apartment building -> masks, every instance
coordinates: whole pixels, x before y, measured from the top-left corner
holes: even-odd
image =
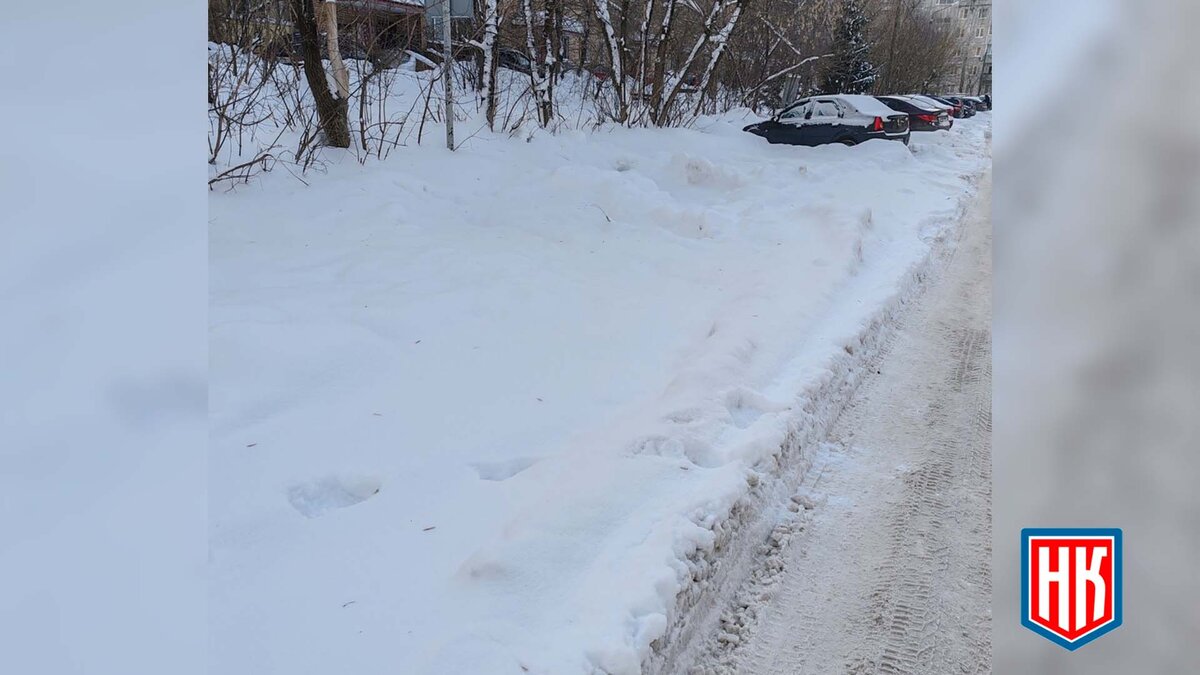
[[[991,92],[992,73],[991,24],[991,0],[921,0],[922,4],[934,21],[942,24],[957,36],[958,45],[949,67],[935,87],[940,91],[947,93],[982,94]]]

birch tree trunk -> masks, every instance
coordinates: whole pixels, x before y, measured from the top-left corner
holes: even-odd
[[[540,125],[544,127],[551,123],[552,105],[548,98],[548,83],[546,68],[546,54],[538,59],[533,36],[533,27],[534,17],[530,0],[522,0],[522,7],[525,17],[527,50],[530,60],[530,69],[531,87],[538,113]]]
[[[639,101],[640,109],[639,116],[644,114],[646,109],[647,83],[646,79],[647,73],[648,44],[650,40],[650,26],[653,16],[654,0],[645,0],[645,14],[639,28],[639,52],[638,75],[636,81],[637,90],[635,99]]]
[[[666,94],[657,111],[656,125],[663,126],[670,121],[670,112],[688,71],[696,61],[705,43],[712,43],[710,55],[697,89],[702,97],[707,86],[741,14],[743,8],[748,0],[717,0],[704,21],[702,33],[697,39],[684,63],[665,86]],[[714,30],[718,18],[731,7],[732,11],[724,26],[718,31]]]
[[[328,53],[338,97],[342,99],[349,100],[349,87],[348,72],[340,54],[337,18],[337,7],[336,0],[324,0],[323,4],[325,9],[324,14]]]
[[[664,14],[658,35],[655,58],[655,65],[649,111],[653,123],[660,126],[659,117],[659,110],[663,99],[665,82],[666,58],[672,31],[674,24],[676,0],[664,0]]]
[[[483,56],[481,103],[485,110],[489,129],[494,130],[496,103],[497,58],[496,60],[498,26],[499,20],[497,0],[484,0],[483,9],[483,18],[484,32],[483,41],[480,46]]]
[[[697,87],[699,94],[694,112],[697,116],[700,112],[702,103],[713,73],[728,44],[729,38],[735,28],[743,10],[748,0],[735,0],[734,8],[725,26],[710,40],[714,43],[708,64]]]
[[[670,120],[668,115],[681,87],[687,72],[692,67],[704,45],[713,34],[713,27],[716,20],[728,4],[737,0],[716,0],[704,21],[701,34],[697,38],[684,62],[679,69],[664,85],[665,96],[658,106],[655,123],[659,126],[665,126]]]
[[[545,12],[543,24],[543,35],[545,46],[545,52],[543,57],[545,84],[543,117],[547,126],[553,118],[554,88],[558,71],[559,34],[556,28],[556,20],[561,12],[558,0],[545,0]]]
[[[628,43],[629,39],[629,26],[630,0],[620,0],[620,20],[617,33],[622,63],[621,70],[625,73],[629,73],[631,69],[629,61]]]
[[[624,123],[628,118],[628,103],[625,88],[625,74],[623,68],[623,59],[624,45],[615,33],[613,23],[608,8],[608,0],[593,0],[596,15],[601,25],[603,32],[602,36],[611,61],[612,73],[612,81],[616,106],[614,118],[618,123]]]
[[[316,106],[320,125],[325,134],[326,142],[333,147],[348,148],[350,144],[350,135],[348,125],[348,99],[334,96],[330,91],[320,52],[320,40],[317,24],[316,6],[309,0],[291,0],[294,23],[299,34],[301,53],[305,75]]]

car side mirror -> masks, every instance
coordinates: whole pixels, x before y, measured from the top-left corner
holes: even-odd
[[[808,120],[811,119],[812,115],[812,110],[810,110],[805,113],[804,118],[804,119]]]

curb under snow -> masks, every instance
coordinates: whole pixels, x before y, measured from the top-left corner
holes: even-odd
[[[747,490],[710,528],[714,534],[712,547],[696,549],[684,560],[691,574],[691,580],[678,593],[664,634],[650,643],[651,653],[642,661],[642,673],[660,675],[678,672],[679,665],[715,627],[727,600],[742,586],[755,567],[751,562],[777,523],[777,511],[784,508],[803,481],[818,448],[860,384],[869,366],[875,362],[908,308],[942,272],[955,251],[962,234],[965,216],[978,191],[972,189],[960,198],[955,213],[931,242],[928,252],[899,279],[896,292],[865,321],[865,327],[841,345],[827,361],[823,375],[798,394],[782,445],[768,458],[756,464],[747,476]],[[971,175],[970,181],[975,186],[985,173]]]

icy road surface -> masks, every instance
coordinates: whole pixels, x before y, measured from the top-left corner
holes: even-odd
[[[719,626],[693,663],[679,663],[680,672],[745,674],[918,673],[990,673],[991,371],[991,272],[990,177],[985,177],[977,203],[946,271],[904,319],[904,323],[837,423],[791,507],[795,513],[778,526],[753,578],[729,603]]]

